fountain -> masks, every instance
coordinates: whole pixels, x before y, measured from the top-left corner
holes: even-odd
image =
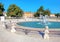
[[[48,16],[46,14],[45,16],[41,15],[40,14],[40,19],[42,23],[40,24],[44,24],[46,27],[49,23],[48,20]]]
[[[42,13],[44,12],[40,12],[40,17],[39,17],[42,23],[42,24],[47,25],[48,23],[48,19],[47,21],[48,17],[47,15],[43,16]]]
[[[43,15],[43,21],[44,25],[48,25],[48,19],[47,21],[48,18],[46,14],[44,17]]]

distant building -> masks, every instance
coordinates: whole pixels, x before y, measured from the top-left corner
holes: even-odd
[[[56,17],[55,14],[50,14],[50,17]]]
[[[30,18],[34,17],[34,14],[30,12],[25,12],[23,16],[25,18]]]

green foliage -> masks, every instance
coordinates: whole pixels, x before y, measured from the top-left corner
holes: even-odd
[[[44,11],[44,15],[46,15],[50,16],[50,11],[48,9]]]
[[[60,15],[60,13],[56,13],[55,16],[57,16],[57,19]]]
[[[40,14],[38,12],[34,14],[34,17],[39,17]]]
[[[37,11],[38,13],[43,12],[44,12],[44,7],[42,5]]]
[[[18,17],[22,17],[23,13],[22,9],[21,9],[17,6],[15,4],[11,4],[8,9],[7,12],[7,16],[11,16],[16,17],[14,16]]]
[[[1,2],[0,4],[0,16],[2,16],[4,11],[4,6]]]
[[[40,15],[41,14],[44,12],[44,10],[43,6],[41,6],[34,15],[35,17],[39,17]],[[42,13],[41,13],[41,12],[42,12]]]
[[[46,10],[45,11],[43,6],[41,6],[34,15],[35,17],[39,17],[40,15],[40,14],[44,16],[45,15],[51,16],[50,15],[50,11],[48,9]]]

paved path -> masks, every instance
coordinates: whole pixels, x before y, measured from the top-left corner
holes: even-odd
[[[11,33],[11,32],[7,30],[3,27],[1,21],[0,24],[0,42],[60,42],[60,37],[50,37],[50,39],[49,40],[45,40],[40,36],[41,37],[36,37],[25,35],[20,35],[15,33]]]

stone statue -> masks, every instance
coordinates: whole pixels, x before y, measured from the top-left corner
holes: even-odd
[[[16,32],[14,22],[11,27],[11,32]]]
[[[48,26],[46,26],[44,32],[44,39],[49,39],[49,33]]]

